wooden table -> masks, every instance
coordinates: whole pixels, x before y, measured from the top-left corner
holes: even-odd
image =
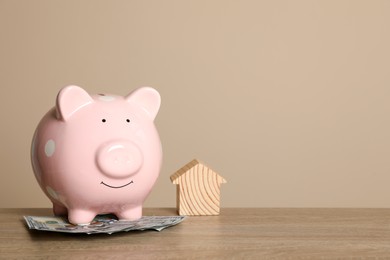
[[[212,259],[262,259],[267,258],[280,259],[352,258],[357,257],[364,259],[369,257],[390,258],[390,209],[281,209],[259,208],[222,208],[220,216],[189,217],[180,224],[161,231],[144,231],[117,233],[112,235],[102,234],[91,235],[81,234],[70,234],[28,230],[22,218],[22,215],[51,216],[51,209],[0,209],[0,259],[14,259],[29,258],[78,259],[82,258],[97,259],[113,258],[118,259],[187,259],[191,258]],[[176,215],[175,209],[155,209],[144,209],[144,215]]]

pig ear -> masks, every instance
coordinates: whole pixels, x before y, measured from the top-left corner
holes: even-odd
[[[57,96],[56,103],[56,108],[57,118],[64,121],[68,120],[74,113],[83,107],[93,102],[92,97],[83,89],[77,86],[67,86],[60,90]]]
[[[138,105],[140,107],[149,115],[150,119],[154,120],[159,110],[161,102],[161,98],[159,93],[154,89],[150,87],[141,87],[128,94],[125,98],[130,103]]]

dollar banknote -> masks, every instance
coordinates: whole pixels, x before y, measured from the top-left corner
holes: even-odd
[[[119,220],[113,215],[110,214],[106,215],[97,215],[89,225],[74,225],[68,222],[67,218],[54,216],[23,216],[30,230],[31,229],[45,231],[72,233],[84,233],[88,234],[103,233],[110,234],[118,232],[153,230],[160,231],[166,228],[177,224],[183,221],[186,217],[182,216],[144,216],[138,220],[130,221]]]

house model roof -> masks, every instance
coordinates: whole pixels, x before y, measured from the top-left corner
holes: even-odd
[[[194,159],[178,170],[173,174],[170,177],[171,182],[174,184],[180,184],[180,180],[182,176],[187,174],[190,175],[201,173],[209,175],[212,177],[216,178],[217,183],[226,183],[226,180],[207,166],[201,162],[197,159]],[[194,167],[198,167],[201,169],[194,169]]]

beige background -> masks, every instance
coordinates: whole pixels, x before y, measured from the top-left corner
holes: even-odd
[[[193,158],[199,158],[229,181],[222,186],[222,207],[390,207],[390,1],[238,1],[218,0],[184,1],[180,0],[130,1],[8,1],[0,0],[0,84],[2,92],[0,115],[1,122],[0,207],[44,207],[51,206],[34,179],[30,164],[29,151],[32,134],[40,118],[54,103],[58,90],[65,85],[76,84],[93,93],[105,92],[124,95],[137,86],[151,85],[160,91],[163,101],[156,123],[160,133],[164,149],[164,163],[160,177],[145,206],[175,206],[175,188],[169,181],[169,175]]]

